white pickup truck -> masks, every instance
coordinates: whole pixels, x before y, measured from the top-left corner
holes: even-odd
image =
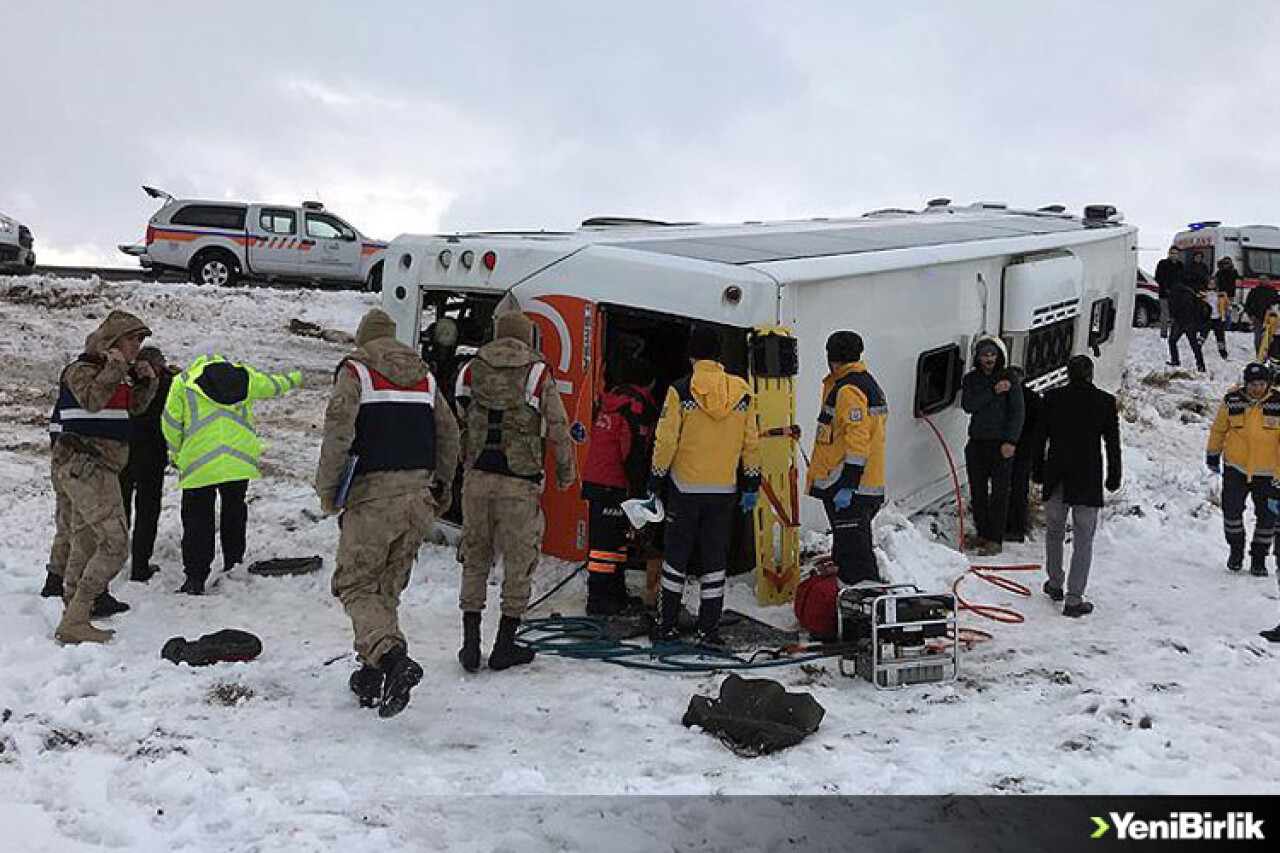
[[[301,206],[176,199],[166,192],[143,186],[148,195],[166,202],[150,219],[143,244],[119,246],[121,251],[140,260],[142,267],[155,272],[186,272],[196,284],[231,285],[241,278],[303,281],[318,284],[359,284],[371,290],[380,290],[386,243],[366,238],[357,229],[327,211],[318,202],[304,202]]]
[[[7,272],[28,273],[34,268],[36,261],[31,231],[13,218],[0,213],[0,271]]]

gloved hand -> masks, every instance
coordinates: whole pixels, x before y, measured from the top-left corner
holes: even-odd
[[[843,488],[838,491],[833,498],[833,504],[837,510],[843,510],[847,508],[851,505],[854,494],[852,488]]]
[[[748,514],[754,511],[758,502],[758,492],[754,491],[746,491],[741,494],[740,501],[740,509],[744,514]]]
[[[1209,469],[1215,473],[1221,473],[1221,467],[1220,456],[1215,454],[1206,454],[1206,464]]]

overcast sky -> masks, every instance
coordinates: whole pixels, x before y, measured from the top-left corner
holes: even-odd
[[[935,196],[1027,206],[1112,202],[1142,229],[1141,246],[1159,249],[1188,221],[1280,224],[1280,4],[1272,2],[909,2],[585,2],[209,3],[5,1],[3,63],[8,81],[0,106],[0,210],[32,226],[42,263],[132,264],[114,246],[138,240],[155,205],[138,187],[147,182],[181,196],[292,202],[316,197],[371,236],[482,228],[570,228],[592,215],[721,221],[856,214],[886,206],[917,207]]]

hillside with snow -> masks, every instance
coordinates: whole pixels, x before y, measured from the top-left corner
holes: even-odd
[[[349,624],[327,584],[338,537],[336,521],[320,516],[311,486],[331,372],[348,347],[290,333],[291,319],[350,331],[376,296],[265,289],[209,290],[190,285],[0,278],[0,407],[0,710],[0,820],[9,850],[393,850],[432,847],[474,850],[653,846],[688,815],[655,805],[601,836],[600,806],[578,794],[1280,793],[1280,736],[1274,724],[1279,650],[1256,635],[1280,621],[1276,579],[1227,574],[1218,501],[1220,483],[1203,466],[1203,445],[1216,400],[1248,359],[1249,335],[1231,334],[1229,363],[1210,353],[1205,377],[1164,367],[1167,352],[1154,329],[1137,332],[1121,393],[1125,483],[1104,508],[1089,592],[1098,609],[1084,620],[1065,619],[1039,591],[1025,600],[969,579],[964,588],[970,599],[1017,608],[1027,619],[1017,626],[963,619],[995,636],[965,653],[959,681],[886,692],[839,674],[834,661],[767,671],[791,689],[810,690],[827,711],[821,730],[797,747],[769,757],[740,759],[711,737],[679,724],[691,694],[716,692],[721,675],[654,673],[548,656],[513,671],[465,676],[457,663],[459,566],[446,545],[424,546],[402,605],[402,625],[427,675],[406,712],[387,722],[359,708],[346,686],[353,665]],[[46,425],[60,368],[79,352],[85,335],[115,306],[139,314],[155,331],[154,342],[180,365],[206,340],[263,370],[303,369],[303,390],[255,409],[265,445],[264,479],[250,485],[249,560],[320,553],[327,565],[317,576],[267,579],[233,571],[204,599],[174,595],[181,580],[177,479],[168,485],[155,558],[163,572],[147,586],[118,578],[112,590],[134,609],[107,622],[117,635],[106,647],[58,647],[51,638],[61,605],[38,596],[53,528]],[[886,577],[941,591],[967,566],[933,530],[952,531],[951,517],[907,518],[889,508],[877,520],[876,539]],[[226,627],[252,630],[266,645],[259,661],[197,669],[175,666],[158,657],[163,641]],[[580,612],[586,577],[578,576],[536,614]],[[1020,563],[1042,559],[1038,540],[1009,547],[999,562]],[[552,587],[570,568],[548,559],[535,580],[535,593]],[[552,795],[509,812],[484,794]],[[748,585],[731,581],[727,606],[754,611]],[[774,849],[776,839],[758,834],[740,838],[741,849]],[[788,608],[758,614],[782,626],[791,623]],[[484,628],[487,649],[496,623],[492,605]]]

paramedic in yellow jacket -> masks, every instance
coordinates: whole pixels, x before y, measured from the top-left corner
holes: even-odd
[[[656,496],[671,479],[666,493],[666,529],[664,535],[664,561],[658,607],[658,643],[678,640],[678,619],[685,583],[695,548],[700,553],[701,595],[698,616],[698,644],[713,646],[722,645],[717,631],[723,603],[735,507],[748,514],[755,509],[761,477],[758,422],[755,400],[745,380],[727,373],[717,360],[720,343],[718,333],[710,327],[697,327],[689,338],[688,353],[693,365],[692,374],[675,382],[668,390],[657,429],[649,492]]]
[[[823,398],[808,477],[808,494],[821,500],[833,529],[833,556],[842,585],[880,580],[871,534],[871,522],[883,504],[885,493],[885,424],[888,412],[884,393],[862,363],[863,340],[853,331],[837,331],[828,338],[826,349],[830,372],[823,382]]]
[[[1251,575],[1267,576],[1266,557],[1271,544],[1275,519],[1267,504],[1272,495],[1276,466],[1280,458],[1280,392],[1270,387],[1271,373],[1265,365],[1253,363],[1244,368],[1244,387],[1234,387],[1224,396],[1211,429],[1207,446],[1206,463],[1211,470],[1223,473],[1221,504],[1225,537],[1229,546],[1228,569],[1234,572],[1242,570],[1246,535],[1243,516],[1247,497],[1252,497],[1256,519],[1256,524],[1250,547]]]

